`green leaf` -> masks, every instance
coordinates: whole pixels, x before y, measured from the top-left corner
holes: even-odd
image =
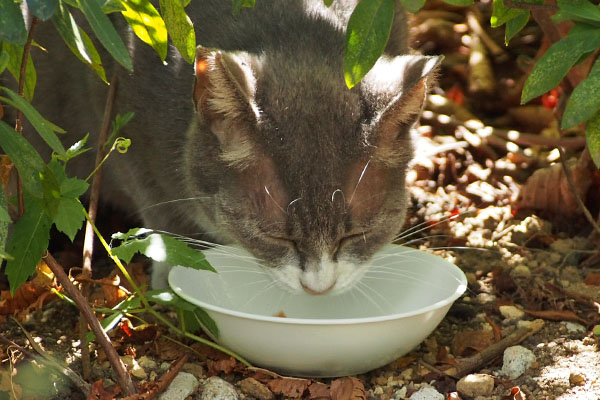
[[[27,101],[8,88],[1,88],[10,98],[10,100],[1,97],[5,102],[22,111],[28,120],[45,142],[49,145],[52,150],[60,155],[65,156],[66,152],[60,140],[54,132],[50,123],[40,115],[38,111]]]
[[[158,290],[151,290],[146,293],[146,296],[149,301],[164,305],[171,306],[183,311],[183,317],[185,322],[186,328],[191,331],[196,331],[195,326],[202,327],[209,331],[215,339],[219,337],[219,330],[213,319],[201,308],[193,304],[188,302],[175,294],[171,289],[160,289]],[[193,325],[189,325],[191,321]]]
[[[72,243],[76,234],[80,230],[85,219],[84,209],[81,203],[75,198],[62,197],[59,202],[57,211],[53,221],[57,229],[67,235]]]
[[[586,126],[586,136],[587,146],[591,156],[597,168],[600,168],[600,111],[595,113],[587,123]]]
[[[400,0],[400,3],[409,11],[413,13],[415,13],[419,11],[424,5],[425,4],[425,0]]]
[[[60,156],[55,154],[52,156],[64,162],[68,162],[71,159],[90,150],[89,148],[84,148],[85,145],[89,136],[89,132],[85,137],[77,142],[67,149],[65,157]]]
[[[596,325],[592,328],[592,332],[594,336],[600,336],[600,325]]]
[[[591,20],[600,22],[600,8],[599,8],[587,0],[558,0],[557,4],[559,7],[562,13],[567,13],[571,16],[576,18],[580,18],[586,20]]]
[[[194,62],[196,44],[196,40],[193,25],[186,13],[181,0],[159,0],[160,9],[169,34],[174,45],[186,61],[190,63]]]
[[[52,219],[54,219],[57,213],[61,197],[59,183],[55,173],[49,166],[45,166],[44,170],[40,174],[42,186],[43,202],[44,209],[47,215]]]
[[[523,88],[521,102],[523,104],[540,95],[556,87],[574,64],[579,60],[580,56],[597,48],[600,44],[600,29],[589,29],[585,30],[580,30],[575,33],[569,33],[566,37],[553,44],[538,61],[531,72],[526,81]]]
[[[27,0],[27,4],[29,9],[35,16],[44,21],[50,19],[54,14],[57,8],[58,4],[58,0]]]
[[[122,4],[127,9],[121,13],[126,19],[136,35],[144,42],[153,47],[163,61],[166,59],[167,51],[167,31],[165,23],[159,13],[149,1],[145,0],[123,0]]]
[[[105,82],[107,82],[106,74],[99,53],[88,35],[78,25],[66,6],[61,2],[59,6],[59,11],[54,16],[52,20],[57,30],[69,48],[79,59],[90,67]]]
[[[233,13],[234,15],[240,12],[242,8],[252,8],[255,6],[256,0],[233,0]],[[334,0],[324,0],[328,8]],[[329,4],[326,3],[329,2]]]
[[[325,7],[329,7],[333,4],[333,0],[323,0],[325,5],[327,6]]]
[[[10,59],[8,52],[2,51],[1,47],[0,49],[0,75],[6,69],[9,63]]]
[[[8,277],[11,293],[14,294],[18,287],[32,275],[44,252],[48,246],[51,223],[40,200],[33,197],[25,192],[25,212],[14,225],[12,234],[7,245],[7,252],[12,255],[15,259],[7,261],[5,272]]]
[[[23,47],[11,44],[5,41],[4,40],[2,50],[9,55],[9,60],[8,67],[9,71],[18,83],[20,75],[20,69],[23,51]],[[32,57],[28,57],[26,70],[24,91],[25,97],[29,102],[33,99],[36,82],[37,79],[36,72],[32,59]]]
[[[567,129],[586,121],[594,115],[600,108],[600,96],[598,96],[600,89],[600,60],[596,60],[587,78],[580,82],[578,86],[573,91],[568,100],[561,122],[561,129]]]
[[[468,6],[474,4],[474,0],[443,0],[445,3],[457,6]]]
[[[0,183],[0,259],[4,259],[11,258],[6,252],[6,244],[8,237],[8,228],[12,221],[7,209],[8,206],[5,191]]]
[[[60,192],[63,197],[68,197],[77,198],[85,193],[89,187],[89,184],[85,181],[81,179],[75,178],[67,178],[60,183]]]
[[[112,235],[113,239],[120,239],[125,241],[119,246],[112,249],[113,254],[125,261],[129,263],[135,253],[140,253],[156,261],[165,263],[174,266],[182,266],[197,269],[209,270],[215,272],[202,253],[190,247],[185,243],[165,234],[161,234],[145,229],[136,228],[131,230],[124,234],[120,233]]]
[[[492,15],[490,19],[490,23],[492,27],[498,27],[504,24],[510,20],[516,18],[523,10],[506,7],[503,0],[493,0],[493,10]]]
[[[133,70],[132,61],[127,49],[108,17],[103,12],[98,2],[94,0],[77,0],[79,7],[85,16],[95,34],[102,44],[115,59],[118,62],[129,71]]]
[[[103,13],[107,14],[111,13],[120,12],[126,11],[126,8],[124,4],[123,5],[123,0],[106,0],[102,5],[102,9]]]
[[[116,305],[116,306],[111,309],[113,310],[122,312],[113,312],[101,321],[101,325],[104,332],[107,332],[116,326],[119,322],[125,313],[129,312],[131,310],[139,309],[141,306],[141,301],[139,297],[133,295]],[[95,335],[92,330],[87,332],[86,337],[86,343],[89,343],[95,339]]]
[[[18,3],[13,0],[0,0],[0,39],[18,45],[24,45],[27,39],[27,30],[24,21],[23,16]]]
[[[198,323],[208,331],[212,336],[215,340],[219,338],[220,333],[218,327],[213,319],[207,314],[205,310],[198,306],[194,311],[194,315],[197,319]]]
[[[349,20],[346,35],[346,47],[344,57],[344,74],[347,87],[351,88],[359,82],[373,66],[384,51],[392,26],[394,14],[394,0],[363,0],[358,3]]]
[[[16,166],[25,188],[31,193],[40,198],[42,197],[42,187],[40,175],[44,170],[46,166],[41,157],[28,141],[11,127],[2,121],[0,121],[0,146]]]
[[[530,10],[519,10],[520,12],[518,15],[506,22],[505,35],[505,44],[508,45],[509,41],[519,32],[525,27],[529,20],[530,16]]]

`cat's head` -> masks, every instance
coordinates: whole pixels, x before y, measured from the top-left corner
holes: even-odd
[[[361,83],[351,90],[346,88],[338,68],[316,66],[307,60],[291,67],[286,55],[271,56],[221,52],[198,47],[195,66],[196,80],[194,95],[199,125],[190,132],[190,141],[185,159],[189,184],[195,188],[195,194],[205,199],[201,204],[204,213],[216,228],[248,250],[265,265],[277,281],[293,291],[305,291],[315,294],[348,288],[361,277],[370,258],[399,232],[404,222],[406,203],[405,173],[413,152],[409,130],[418,118],[427,90],[427,80],[439,62],[440,58],[418,56],[382,57]]]

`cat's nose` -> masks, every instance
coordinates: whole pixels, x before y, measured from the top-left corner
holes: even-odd
[[[320,295],[325,294],[332,290],[336,283],[336,281],[333,281],[333,282],[330,286],[323,290],[315,290],[307,286],[303,283],[301,281],[301,285],[304,290],[308,293],[312,295]]]

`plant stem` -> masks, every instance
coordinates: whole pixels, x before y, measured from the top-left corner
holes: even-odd
[[[126,370],[125,366],[112,345],[106,333],[102,328],[98,320],[92,311],[87,301],[80,292],[73,284],[68,277],[62,267],[48,251],[43,257],[43,259],[55,275],[61,284],[77,304],[79,309],[83,313],[98,341],[104,350],[108,359],[117,375],[119,383],[123,391],[128,395],[136,394],[136,390],[130,376]]]
[[[151,306],[146,297],[131,277],[119,258],[113,254],[110,247],[96,227],[92,222],[92,224],[94,231],[110,257],[115,263],[126,279],[139,297],[146,311],[152,315],[170,329],[179,335],[184,336],[211,347],[231,356],[246,366],[251,367],[252,365],[242,357],[223,347],[213,342],[200,337],[185,331],[177,327],[153,308]],[[87,220],[90,221],[89,216],[84,208],[83,211]]]
[[[24,97],[24,92],[26,72],[29,55],[34,32],[39,20],[37,17],[33,17],[31,23],[28,33],[28,37],[24,46],[23,51],[20,68],[20,72],[18,86],[18,94],[20,97]],[[19,211],[19,215],[23,215],[25,211],[24,205],[22,183],[20,175],[17,175],[17,191]],[[15,123],[15,130],[21,135],[23,131],[23,112],[18,108]]]

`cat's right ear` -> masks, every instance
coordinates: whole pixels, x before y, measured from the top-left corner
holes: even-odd
[[[250,66],[251,56],[246,53],[229,53],[198,46],[196,51],[195,68],[195,82],[193,94],[193,98],[200,120],[216,135],[222,150],[221,158],[225,161],[234,166],[244,167],[253,161],[254,149],[248,136],[252,128],[257,124],[260,114],[254,101],[255,87],[255,80],[253,72]]]

